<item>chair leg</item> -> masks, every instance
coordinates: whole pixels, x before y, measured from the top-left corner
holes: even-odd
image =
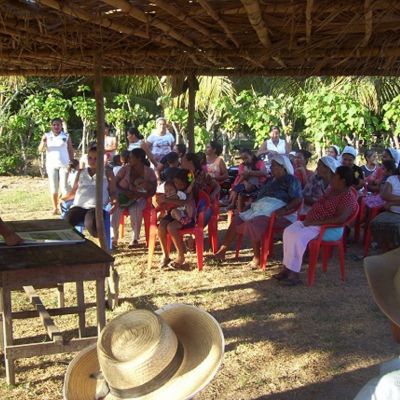
[[[197,257],[198,267],[198,271],[202,271],[203,269],[203,262],[204,242],[204,238],[203,231],[198,230],[200,231],[196,232],[195,233],[195,240]]]
[[[217,220],[211,219],[208,226],[208,233],[211,249],[214,255],[217,252],[218,248],[217,230],[216,226],[217,222]]]
[[[242,234],[238,234],[236,240],[236,249],[235,258],[237,259],[239,258],[239,254],[242,242],[243,236]]]
[[[150,215],[144,214],[144,222],[145,234],[146,244],[148,247],[149,243],[150,225]]]
[[[309,257],[308,278],[308,286],[312,286],[314,284],[315,276],[315,272],[318,259],[318,253],[319,251],[314,244],[310,243],[309,248]]]
[[[322,266],[323,272],[327,272],[327,267],[328,261],[331,257],[333,249],[332,246],[323,246],[322,249]]]
[[[151,269],[153,257],[154,255],[155,244],[157,235],[157,227],[155,226],[150,226],[149,233],[148,253],[148,269]]]

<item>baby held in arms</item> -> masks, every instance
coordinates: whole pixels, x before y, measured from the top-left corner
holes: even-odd
[[[192,204],[186,204],[186,205],[173,208],[169,210],[169,213],[173,219],[179,222],[183,225],[189,224],[192,220],[194,211],[194,208]],[[185,200],[187,199],[187,195],[185,192],[178,190],[172,180],[169,180],[164,183],[164,191],[166,200],[170,199]]]

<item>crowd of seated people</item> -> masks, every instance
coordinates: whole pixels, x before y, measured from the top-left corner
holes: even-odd
[[[289,154],[291,147],[280,135],[279,127],[272,127],[269,139],[264,142],[258,151],[243,148],[239,149],[240,164],[237,175],[231,186],[227,208],[233,216],[215,257],[223,261],[230,245],[238,235],[248,237],[252,244],[253,254],[249,267],[258,268],[261,262],[261,240],[268,227],[270,217],[274,212],[274,226],[283,231],[283,256],[282,271],[275,276],[283,284],[298,285],[303,253],[307,250],[308,242],[317,236],[321,226],[325,224],[343,225],[355,209],[355,203],[363,203],[366,221],[371,208],[381,212],[370,222],[374,242],[384,251],[400,246],[400,181],[398,169],[400,157],[395,148],[385,148],[379,157],[376,149],[369,149],[364,153],[365,165],[357,165],[358,153],[354,147],[346,145],[341,152],[339,146],[333,144],[327,148],[326,155],[318,160],[315,171],[310,167],[311,153],[305,149],[299,149]],[[158,236],[162,252],[160,268],[171,266],[179,268],[185,264],[185,243],[178,233],[180,229],[195,225],[198,208],[199,193],[203,192],[209,197],[211,206],[206,215],[207,222],[212,212],[219,212],[220,187],[229,178],[228,169],[222,156],[222,145],[216,141],[211,141],[201,153],[188,152],[184,143],[176,144],[174,135],[168,130],[167,121],[163,118],[157,118],[155,130],[146,138],[134,127],[128,128],[126,146],[120,146],[118,152],[110,147],[108,157],[112,157],[113,169],[105,168],[105,201],[112,205],[113,246],[117,246],[121,214],[129,215],[132,229],[132,236],[128,248],[140,246],[140,234],[144,210],[148,207],[159,209]],[[82,193],[87,196],[84,185],[94,181],[95,169],[93,161],[96,157],[95,148],[90,148],[84,169],[71,168],[71,175],[76,174],[73,188],[61,198],[64,202],[69,201],[71,206],[65,217],[73,224],[84,223],[92,234],[96,235],[94,214],[95,192],[91,187],[91,198],[82,202]],[[176,258],[172,262],[167,239],[169,234],[176,250]],[[335,233],[341,235],[342,229]],[[335,236],[334,230],[329,233]]]

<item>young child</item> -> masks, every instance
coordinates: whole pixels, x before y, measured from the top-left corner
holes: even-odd
[[[190,205],[181,206],[175,207],[169,210],[171,217],[179,222],[184,225],[188,224],[192,221],[193,211],[193,207]],[[169,180],[164,183],[164,189],[165,197],[167,200],[169,199],[184,200],[188,199],[186,193],[182,191],[177,189],[173,181]]]
[[[114,156],[113,159],[113,172],[115,176],[116,176],[118,172],[122,167],[123,166],[127,164],[129,160],[129,152],[128,150],[124,150],[119,154]]]
[[[260,187],[265,181],[267,176],[267,172],[264,161],[260,160],[248,149],[241,149],[240,156],[243,162],[240,164],[238,174],[232,186],[232,189],[230,193],[228,209],[234,209],[238,196],[242,194],[249,196],[255,194]],[[239,202],[238,208],[240,212],[243,207],[242,202]]]

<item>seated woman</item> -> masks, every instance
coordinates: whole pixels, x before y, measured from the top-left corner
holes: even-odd
[[[211,141],[207,146],[206,151],[207,171],[209,175],[213,178],[220,184],[229,178],[228,171],[225,162],[221,156],[222,152],[222,145],[215,141]]]
[[[312,205],[321,198],[327,191],[334,174],[338,166],[337,161],[333,158],[329,156],[323,156],[318,162],[316,172],[317,173],[313,174],[306,184],[303,190],[303,208],[301,212],[302,215],[307,213],[311,208]]]
[[[275,224],[279,227],[284,227],[292,223],[296,216],[289,213],[296,211],[301,201],[301,189],[299,181],[293,174],[293,168],[287,156],[277,155],[272,158],[271,168],[272,176],[261,189],[256,200],[247,211],[242,212],[234,217],[228,229],[222,245],[216,254],[216,258],[224,259],[226,251],[235,238],[237,233],[242,234],[248,234],[251,240],[254,253],[252,262],[248,265],[253,268],[258,268],[260,264],[260,249],[261,239],[268,226],[268,222],[272,212],[276,212],[277,218]]]
[[[349,167],[353,169],[354,175],[356,179],[354,182],[353,187],[357,190],[363,189],[364,185],[364,175],[362,169],[354,163],[357,156],[357,151],[354,147],[350,146],[346,146],[343,150],[341,157],[341,165]]]
[[[379,214],[372,220],[371,225],[372,236],[375,242],[385,251],[391,250],[400,246],[400,177],[397,170],[395,175],[388,177],[383,187],[381,194],[382,199],[386,202],[384,206],[386,210],[385,212]]]
[[[245,198],[251,196],[256,197],[261,185],[265,183],[268,175],[264,161],[258,159],[249,149],[240,149],[240,156],[243,161],[239,167],[238,174],[233,184],[229,197],[229,202],[228,209],[234,209],[236,205],[237,200],[239,200],[238,205],[238,210],[243,211],[244,202]]]
[[[65,215],[65,220],[73,226],[75,226],[83,223],[85,227],[93,237],[98,237],[95,217],[96,199],[96,180],[97,158],[97,147],[91,147],[88,152],[87,162],[89,166],[78,171],[73,188],[68,194],[61,198],[65,201],[73,198],[73,203],[71,207]],[[111,201],[114,208],[117,203],[115,180],[112,171],[106,169],[103,179],[103,208]]]
[[[285,139],[281,139],[280,136],[281,132],[279,126],[272,126],[269,133],[270,139],[265,140],[257,152],[257,156],[269,155],[274,156],[272,155],[279,154],[283,155],[285,154],[289,154],[291,150],[291,146],[289,142],[288,144]]]
[[[301,149],[301,150],[296,151],[295,157],[294,159],[295,175],[299,180],[303,189],[308,180],[313,174],[312,170],[307,169],[307,165],[312,155],[309,151]]]
[[[349,167],[341,166],[336,169],[336,171],[331,182],[331,189],[324,196],[324,197],[315,203],[307,214],[304,221],[297,221],[285,229],[283,235],[283,266],[281,271],[273,277],[288,285],[296,285],[300,283],[299,274],[301,269],[303,256],[309,242],[313,239],[317,237],[320,231],[320,226],[326,224],[334,224],[341,225],[353,214],[357,207],[357,199],[355,194],[351,187],[354,183],[354,171]],[[334,231],[331,233],[339,235],[338,240],[342,234],[342,231]]]
[[[179,233],[180,229],[194,226],[195,222],[196,212],[191,213],[191,219],[189,222],[186,217],[190,214],[186,212],[184,218],[178,220],[170,213],[161,219],[158,229],[158,235],[163,255],[159,268],[168,268],[178,269],[185,267],[185,245]],[[159,200],[161,207],[177,209],[175,207],[185,207],[185,210],[196,210],[196,205],[198,197],[198,193],[193,181],[193,175],[189,170],[181,169],[176,175],[173,181],[177,191],[185,192],[186,199],[182,200],[178,198],[164,197]],[[167,244],[167,234],[170,234],[173,243],[178,254],[175,261],[171,262],[169,251]]]
[[[379,166],[376,170],[366,181],[367,185],[367,191],[375,193],[379,193],[381,187],[385,182],[387,176],[385,176],[383,166]],[[385,161],[393,161],[397,167],[399,163],[399,158],[400,160],[399,154],[397,150],[393,148],[386,148],[382,154],[382,163]]]
[[[138,246],[143,215],[143,211],[146,206],[146,201],[148,197],[152,197],[155,193],[157,184],[157,179],[153,170],[148,165],[145,152],[142,148],[135,148],[130,152],[129,163],[123,166],[118,172],[116,178],[116,183],[121,199],[119,206],[116,208],[112,217],[112,225],[114,234],[113,243],[115,246],[118,242],[118,236],[120,216],[123,210],[127,208],[130,216],[132,231],[132,239],[128,247],[132,248]]]
[[[373,178],[374,180],[377,171],[379,167],[378,166],[377,153],[375,150],[369,149],[371,150],[367,150],[364,154],[364,157],[366,161],[366,164],[361,167],[363,172],[366,183],[367,185]]]

